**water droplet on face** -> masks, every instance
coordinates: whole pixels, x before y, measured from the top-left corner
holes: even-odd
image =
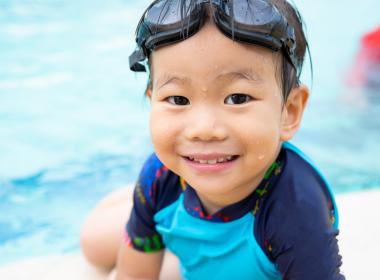
[[[263,160],[265,157],[265,155],[261,155],[257,158],[260,160]]]
[[[200,89],[204,92],[207,92],[207,90],[208,92],[207,87],[203,87]]]

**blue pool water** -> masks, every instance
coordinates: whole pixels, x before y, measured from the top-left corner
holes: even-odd
[[[79,251],[78,233],[85,216],[101,197],[121,186],[133,182],[146,155],[151,152],[147,122],[149,106],[141,97],[147,77],[128,72],[128,55],[133,49],[133,31],[140,15],[149,1],[101,0],[90,1],[38,0],[4,0],[0,4],[0,264],[32,256],[54,253]],[[349,88],[344,84],[344,72],[351,66],[360,36],[380,23],[380,2],[376,0],[363,0],[358,7],[356,1],[298,0],[297,4],[306,20],[315,69],[311,101],[301,130],[295,141],[318,164],[337,193],[380,187],[380,165],[376,163],[380,153],[379,141],[380,137],[380,92],[371,92]],[[310,85],[310,70],[305,66],[304,81]]]

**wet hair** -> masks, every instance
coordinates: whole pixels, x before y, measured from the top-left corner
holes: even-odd
[[[307,51],[309,58],[310,62],[311,72],[313,75],[313,66],[308,41],[307,41],[304,29],[304,23],[302,18],[297,8],[285,0],[268,0],[268,2],[275,6],[279,11],[286,19],[289,25],[293,27],[295,31],[296,45],[295,54],[297,61],[296,69],[293,67],[284,54],[282,55],[281,72],[281,82],[284,100],[287,100],[291,90],[296,87],[300,86],[300,78],[305,58]]]
[[[296,63],[295,68],[291,63],[282,50],[281,60],[278,66],[280,67],[279,71],[275,71],[281,73],[279,78],[283,96],[283,100],[286,101],[292,89],[296,88],[300,86],[300,78],[305,58],[307,51],[310,61],[311,73],[313,73],[313,69],[309,46],[308,42],[305,35],[303,20],[297,8],[286,0],[266,0],[271,4],[278,9],[278,10],[285,18],[290,26],[294,27],[296,42],[296,47],[295,51]],[[197,4],[197,0],[182,0],[180,4],[181,14],[183,18],[190,6]],[[147,86],[147,90],[152,89],[151,70],[151,62],[149,58],[148,59],[149,77]],[[204,13],[204,23],[210,18],[210,13]],[[186,34],[187,27],[185,22],[183,26],[183,34]],[[153,5],[157,0],[150,4]],[[250,0],[247,0],[248,5]],[[167,5],[170,5],[169,0]]]

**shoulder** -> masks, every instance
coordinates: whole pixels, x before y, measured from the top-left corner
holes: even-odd
[[[326,181],[318,170],[308,158],[297,148],[289,144],[285,144],[280,155],[282,163],[282,167],[281,174],[260,208],[256,217],[256,222],[255,234],[260,244],[267,244],[269,240],[276,240],[276,242],[287,243],[289,238],[298,238],[297,235],[316,230],[319,230],[318,227],[328,229],[334,227],[336,230],[338,226],[338,215],[333,195]],[[266,246],[262,245],[262,247],[268,256],[272,255],[266,251]]]
[[[284,218],[288,219],[297,217],[299,223],[302,219],[306,222],[313,219],[308,215],[319,215],[327,218],[327,221],[331,223],[337,228],[337,214],[334,196],[329,185],[319,170],[305,154],[293,145],[287,143],[283,145],[282,153],[283,161],[284,161],[282,173],[268,198],[266,202],[267,206],[271,209],[271,215],[265,216],[274,219],[280,219]]]
[[[323,277],[334,271],[339,271],[340,261],[336,237],[338,233],[337,226],[337,214],[333,195],[330,188],[320,172],[306,155],[290,144],[285,144],[281,153],[283,161],[283,169],[275,185],[258,213],[256,234],[262,247],[269,258],[277,264],[283,275],[297,275],[309,276],[309,279],[316,279],[311,275],[325,275],[317,279],[339,279],[337,278]],[[320,256],[324,256],[323,260],[315,261]]]
[[[148,157],[143,166],[140,173],[139,178],[136,184],[135,191],[135,199],[136,197],[140,200],[145,200],[158,211],[165,206],[176,199],[181,191],[181,180],[179,176],[174,173],[163,164],[159,159],[155,153],[153,153]]]
[[[263,234],[264,244],[270,244],[269,256],[278,266],[282,274],[293,279],[342,279],[338,269],[341,263],[336,237],[338,233],[336,208],[333,195],[329,186],[323,176],[308,157],[295,147],[287,144],[283,149],[284,164],[282,173],[265,206],[265,212],[261,222],[261,229]]]
[[[305,220],[308,222],[313,220],[313,216],[320,216],[326,218],[327,222],[336,221],[331,217],[335,204],[333,195],[325,179],[309,158],[293,145],[288,143],[284,144],[279,157],[281,160],[281,174],[272,187],[270,193],[266,198],[257,216],[259,225],[273,225],[277,227],[285,226],[284,221],[295,223]]]
[[[161,161],[160,161],[155,153],[152,153],[146,160],[144,163],[139,176],[139,182],[142,187],[148,188],[152,185],[154,181],[160,177],[160,171],[162,171],[166,169],[166,168]]]
[[[336,208],[334,196],[332,190],[324,177],[317,167],[310,158],[299,149],[289,143],[285,143],[283,146],[283,150],[285,161],[284,169],[277,186],[273,191],[273,199],[286,205],[287,209],[295,208],[297,210],[301,210],[305,208],[312,210],[318,210],[323,211],[328,210],[335,212]],[[333,219],[334,224],[337,228],[337,220]]]

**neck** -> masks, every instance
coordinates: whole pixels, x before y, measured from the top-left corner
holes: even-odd
[[[201,202],[204,209],[206,215],[212,215],[220,210],[225,207],[236,203],[244,199],[250,195],[257,188],[264,177],[265,173],[263,173],[256,182],[251,182],[244,186],[242,186],[238,189],[231,190],[231,192],[217,195],[213,194],[212,195],[204,194],[197,192],[197,194]]]

